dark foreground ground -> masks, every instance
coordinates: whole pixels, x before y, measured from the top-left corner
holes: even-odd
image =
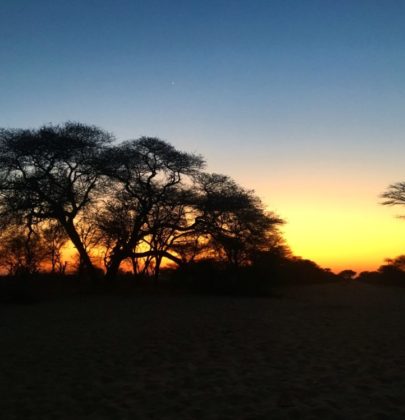
[[[291,288],[280,298],[243,298],[180,296],[84,296],[29,305],[0,304],[0,419],[274,419],[278,418],[405,419],[405,289],[377,287],[365,284],[351,283]]]

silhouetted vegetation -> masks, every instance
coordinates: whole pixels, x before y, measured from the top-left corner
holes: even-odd
[[[405,287],[405,255],[401,255],[393,259],[386,259],[385,261],[386,263],[380,266],[377,271],[371,272],[363,272],[358,276],[357,280],[360,281],[371,283],[378,285],[390,285],[394,286]]]
[[[0,263],[3,273],[20,279],[33,278],[48,273],[58,277],[77,273],[81,279],[104,279],[111,281],[120,277],[142,279],[160,281],[162,269],[174,285],[207,292],[247,294],[266,293],[283,278],[304,282],[329,280],[334,276],[310,261],[291,257],[279,230],[284,221],[274,213],[266,211],[261,201],[251,190],[247,190],[225,175],[204,172],[205,163],[201,156],[180,151],[158,138],[145,137],[118,143],[111,134],[97,127],[68,122],[62,125],[50,125],[35,129],[0,129],[0,200],[1,232]],[[171,265],[179,270],[169,276],[167,268]]]
[[[294,285],[305,285],[337,281],[339,277],[327,270],[322,269],[312,261],[286,255],[282,255],[278,252],[268,251],[258,253],[251,264],[240,267],[221,263],[215,260],[203,260],[186,266],[175,273],[175,281],[180,281],[187,285],[187,289],[210,294],[257,295],[265,296],[274,294],[276,287]]]
[[[35,129],[0,129],[0,266],[3,276],[1,283],[3,292],[22,302],[30,302],[36,294],[47,295],[43,290],[58,287],[73,292],[87,290],[110,290],[111,281],[119,279],[119,288],[160,284],[161,288],[219,294],[262,295],[271,294],[275,286],[294,284],[308,284],[340,280],[399,285],[405,285],[405,256],[389,259],[375,272],[363,272],[358,275],[352,270],[344,270],[337,275],[309,260],[293,257],[286,245],[279,229],[284,222],[279,216],[266,210],[255,193],[242,187],[225,175],[204,172],[205,162],[201,156],[180,151],[159,138],[145,137],[118,143],[113,135],[97,127],[69,122],[62,125],[50,125]],[[405,183],[391,184],[383,196],[385,205],[405,205]]]
[[[346,280],[349,281],[354,279],[357,273],[354,271],[350,269],[345,269],[347,270],[343,270],[339,273],[338,274],[338,278],[339,276],[342,280]]]
[[[401,255],[395,258],[388,258],[385,260],[386,264],[381,265],[376,272],[363,272],[358,276],[358,280],[383,285],[381,284],[388,285],[405,286],[405,255]],[[405,182],[398,182],[388,186],[387,190],[380,196],[385,200],[380,204],[388,206],[405,206]],[[404,215],[399,217],[404,218]]]
[[[389,206],[397,205],[405,205],[405,182],[400,182],[392,184],[388,186],[388,188],[381,196],[385,201],[382,202],[383,205],[391,205]]]

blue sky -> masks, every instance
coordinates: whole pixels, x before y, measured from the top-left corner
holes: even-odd
[[[370,223],[377,225],[385,218],[392,221],[386,237],[377,238],[366,232],[357,232],[356,237],[363,235],[367,243],[380,242],[372,254],[354,256],[347,264],[361,267],[373,256],[376,265],[384,257],[401,250],[404,227],[392,218],[392,212],[378,206],[378,195],[389,183],[405,179],[403,160],[405,148],[405,2],[401,1],[131,1],[110,0],[37,1],[2,0],[0,4],[0,127],[35,127],[45,123],[75,120],[95,124],[115,133],[119,139],[156,135],[183,149],[200,153],[206,157],[210,170],[227,173],[247,187],[254,188],[265,201],[287,219],[286,236],[299,254],[333,266],[333,256],[318,258],[316,248],[308,245],[308,232],[318,231],[317,242],[331,245],[322,235],[330,220],[325,216],[333,210],[347,218],[351,214],[376,214]],[[310,212],[318,215],[312,225],[306,221]],[[340,230],[349,223],[344,218]]]

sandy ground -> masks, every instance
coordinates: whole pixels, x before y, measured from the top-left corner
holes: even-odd
[[[308,286],[291,289],[283,298],[169,297],[79,297],[61,301],[45,302],[32,305],[0,305],[0,419],[294,419],[309,418],[330,419],[405,419],[405,289],[385,288],[353,283],[337,285]]]

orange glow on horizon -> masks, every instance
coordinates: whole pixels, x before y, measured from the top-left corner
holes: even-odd
[[[405,208],[381,206],[379,196],[391,181],[380,179],[379,173],[366,171],[360,176],[356,168],[348,169],[342,173],[336,168],[326,168],[322,165],[309,170],[303,163],[303,167],[294,166],[288,173],[280,172],[270,179],[266,179],[252,170],[235,179],[244,187],[255,187],[256,194],[261,197],[268,210],[273,211],[282,217],[287,223],[281,228],[285,238],[294,255],[314,261],[323,268],[330,268],[334,273],[346,269],[352,269],[357,272],[376,270],[388,258],[392,258],[405,253],[405,221],[395,216],[405,213]],[[393,180],[400,178],[394,174]]]
[[[359,203],[355,206],[342,203],[337,203],[332,200],[304,201],[299,207],[295,205],[295,201],[284,198],[279,210],[268,206],[269,210],[275,210],[287,222],[282,228],[283,236],[295,256],[312,260],[324,268],[329,268],[336,273],[345,269],[352,269],[357,272],[375,270],[384,263],[385,258],[391,258],[405,253],[405,221],[396,217],[400,213],[400,209],[384,207],[375,202]],[[65,249],[64,256],[68,263],[68,271],[72,270],[77,250],[69,243]],[[130,263],[122,265],[123,270],[131,270]],[[95,262],[101,261],[101,255],[95,255]],[[165,261],[164,266],[171,265]],[[368,207],[367,213],[363,210]]]
[[[320,181],[315,189],[312,185],[302,189],[292,197],[281,191],[272,194],[273,200],[268,199],[270,209],[274,209],[274,197],[278,197],[276,210],[287,223],[283,228],[286,240],[294,255],[313,260],[323,268],[329,268],[336,272],[346,269],[352,269],[357,272],[366,271],[373,271],[383,264],[385,259],[394,257],[405,253],[405,221],[397,217],[404,209],[388,207],[379,204],[379,196],[370,192],[370,185],[363,189],[350,187],[343,189],[341,185],[336,189]],[[362,194],[357,193],[362,190]]]

